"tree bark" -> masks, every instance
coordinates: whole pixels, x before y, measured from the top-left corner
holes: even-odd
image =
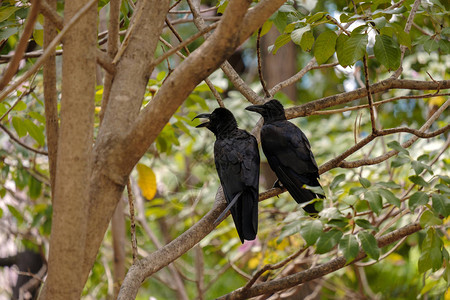
[[[63,63],[60,137],[58,147],[57,165],[53,209],[52,230],[50,242],[48,277],[45,286],[45,298],[52,299],[79,299],[84,285],[82,278],[82,265],[85,243],[89,193],[86,181],[90,174],[93,137],[96,57],[96,7],[92,6],[82,17],[80,21],[69,30],[63,40],[64,50]],[[70,20],[87,1],[83,0],[66,1],[65,8],[65,21]]]

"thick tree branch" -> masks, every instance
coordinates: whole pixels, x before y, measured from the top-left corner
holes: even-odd
[[[64,18],[59,15],[56,11],[56,7],[54,6],[52,1],[48,0],[42,0],[41,7],[41,12],[44,16],[47,19],[59,30],[61,30],[64,26]]]
[[[286,117],[289,119],[297,117],[302,117],[311,115],[316,111],[353,101],[358,99],[363,98],[368,94],[365,88],[361,88],[356,90],[335,95],[326,97],[298,106],[293,107],[286,109]],[[441,90],[450,88],[450,80],[446,80],[434,82],[430,81],[405,80],[400,79],[390,78],[371,85],[371,91],[373,94],[382,93],[392,89],[428,90]]]
[[[262,283],[254,286],[248,289],[241,288],[235,291],[223,296],[217,299],[225,300],[238,299],[247,299],[259,295],[276,292],[285,289],[313,280],[340,269],[346,266],[346,260],[344,256],[340,256],[330,261],[304,271],[281,278]],[[377,239],[378,246],[381,248],[393,243],[422,229],[419,223],[414,223],[396,230]],[[360,250],[359,254],[352,263],[356,262],[366,257],[364,251]]]

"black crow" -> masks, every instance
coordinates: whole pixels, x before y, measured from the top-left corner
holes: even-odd
[[[223,216],[230,210],[239,236],[242,243],[246,240],[253,240],[256,238],[258,223],[258,201],[259,179],[259,169],[260,159],[257,141],[255,137],[244,130],[238,129],[236,120],[233,115],[228,109],[222,108],[217,108],[210,114],[201,114],[193,118],[206,118],[210,120],[197,126],[198,127],[206,127],[215,134],[216,138],[214,149],[215,164],[225,196],[228,206],[222,214],[216,221],[216,223],[220,222]]]
[[[255,105],[247,107],[246,110],[257,112],[262,115],[264,119],[264,123],[261,130],[261,140],[262,148],[270,166],[277,176],[278,179],[274,186],[278,185],[279,181],[290,193],[297,203],[304,203],[316,198],[323,198],[323,195],[317,195],[313,192],[305,188],[304,185],[313,186],[320,186],[318,170],[311,148],[310,144],[304,133],[297,126],[286,120],[284,109],[281,103],[277,99],[273,99],[262,105]],[[304,210],[310,213],[317,213],[313,203],[304,206]]]

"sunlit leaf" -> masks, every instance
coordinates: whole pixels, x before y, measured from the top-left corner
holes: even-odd
[[[308,52],[310,52],[312,49],[314,42],[314,37],[311,31],[306,31],[302,36],[302,38],[300,42],[300,45],[303,51]]]
[[[300,44],[303,34],[310,30],[310,26],[309,24],[301,28],[296,29],[291,32],[291,38],[294,43],[300,45]]]
[[[430,210],[426,210],[422,215],[420,219],[420,226],[424,228],[429,226],[440,225],[444,222],[443,221],[435,216],[434,215]]]
[[[377,228],[371,224],[368,220],[362,219],[356,219],[355,222],[358,226],[365,229],[376,230]]]
[[[12,124],[19,138],[25,136],[27,133],[27,129],[25,125],[24,120],[18,117],[13,117],[12,120]]]
[[[136,169],[138,173],[138,178],[137,183],[139,187],[141,190],[142,194],[147,200],[151,200],[155,196],[157,189],[156,181],[156,177],[152,169],[144,164],[138,163],[136,167]]]
[[[23,120],[23,121],[27,130],[30,135],[40,146],[44,146],[45,144],[45,138],[43,130],[45,129],[41,128],[35,124],[30,120],[28,119]]]

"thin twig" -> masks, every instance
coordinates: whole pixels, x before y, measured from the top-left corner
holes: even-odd
[[[307,249],[309,247],[304,247],[292,254],[282,261],[278,263],[274,264],[267,264],[257,271],[253,276],[246,284],[242,289],[245,290],[250,288],[256,281],[259,277],[267,271],[271,270],[275,270],[283,267],[288,263],[297,257]]]
[[[26,50],[28,43],[29,38],[34,29],[34,25],[38,16],[41,0],[33,0],[30,11],[25,24],[24,30],[16,48],[14,55],[9,64],[3,75],[0,79],[0,90],[3,90],[8,84],[16,73],[19,67],[20,62]]]
[[[48,152],[36,149],[33,148],[20,141],[17,137],[15,137],[13,133],[8,130],[4,125],[0,124],[0,129],[1,129],[6,132],[11,139],[18,144],[27,149],[38,154],[47,155],[48,155]]]
[[[340,269],[346,266],[346,259],[343,255],[331,260],[331,261],[285,277],[258,284],[248,289],[240,288],[228,294],[218,298],[222,300],[241,299],[247,299],[258,295],[275,292],[280,290],[285,289],[313,280]],[[422,229],[419,223],[416,222],[405,226],[387,234],[377,239],[377,245],[381,248],[412,234]],[[351,264],[356,262],[366,257],[365,251],[360,250],[359,254]]]
[[[138,254],[137,247],[136,235],[135,222],[135,218],[134,211],[135,213],[134,206],[134,199],[133,194],[131,188],[131,184],[130,179],[128,179],[127,184],[127,189],[129,206],[130,216],[130,231],[131,237],[132,251],[133,261],[134,263],[136,259]]]
[[[257,38],[256,43],[257,58],[258,64],[258,71],[260,82],[261,84],[266,97],[266,98],[270,98],[272,97],[270,93],[267,88],[266,83],[263,76],[262,69],[261,51],[260,46],[260,41],[262,28],[261,26],[258,30]]]
[[[365,85],[367,93],[368,102],[369,106],[371,119],[372,131],[375,135],[377,133],[376,122],[375,115],[376,117],[376,111],[373,104],[373,100],[372,95],[370,89],[369,78],[369,74],[367,60],[367,56],[368,55],[364,54],[363,59],[364,70],[365,80]]]
[[[22,99],[24,97],[28,95],[33,92],[35,87],[32,86],[35,78],[36,78],[36,73],[35,75],[31,81],[29,87],[27,91],[22,93],[17,99],[5,113],[0,117],[0,121],[2,121],[11,111]]]
[[[66,33],[93,5],[97,3],[98,0],[91,0],[82,7],[67,24],[59,33],[55,38],[48,46],[47,50],[44,51],[42,55],[35,63],[23,76],[18,79],[12,84],[3,90],[0,94],[0,103],[13,91],[19,86],[29,77],[37,71],[49,56],[53,54],[55,48],[60,42],[62,38]]]

